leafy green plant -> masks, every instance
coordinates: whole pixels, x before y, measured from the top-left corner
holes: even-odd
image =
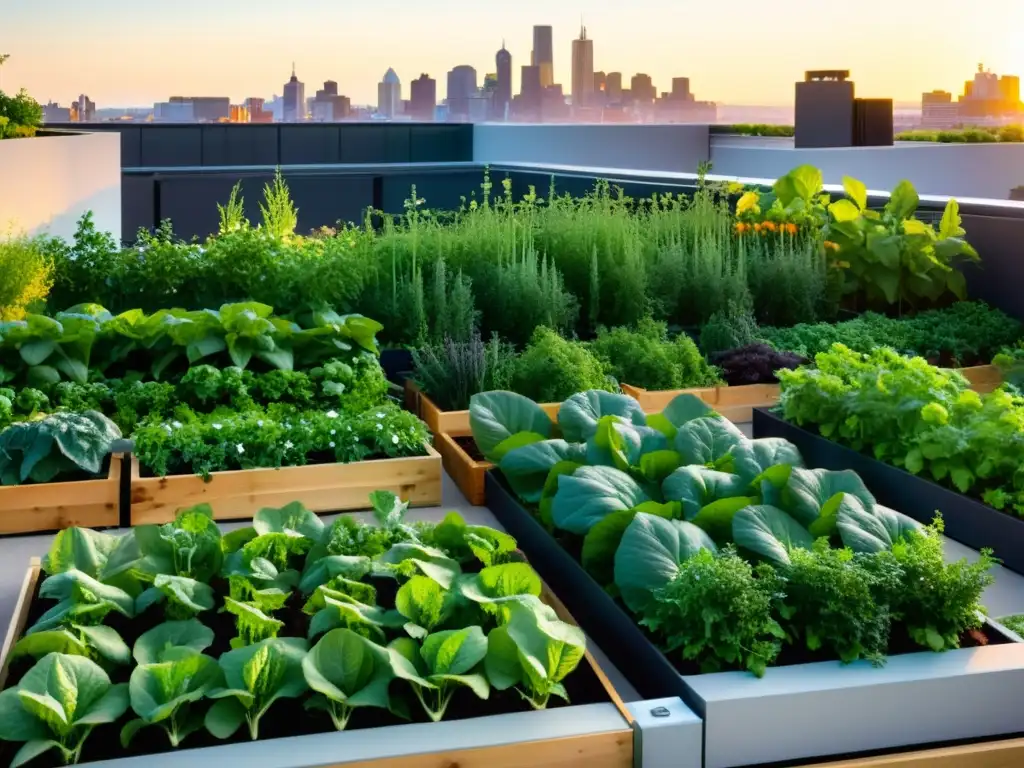
[[[471,396],[479,392],[507,389],[510,385],[512,374],[516,364],[514,348],[494,335],[486,344],[478,334],[474,334],[466,341],[458,341],[446,336],[441,344],[422,347],[413,351],[415,373],[414,379],[422,391],[428,395],[442,410],[462,410],[467,409]]]
[[[626,328],[598,329],[597,338],[589,345],[592,352],[605,366],[606,371],[617,381],[652,390],[668,390],[708,386],[717,383],[717,377],[686,333],[673,340],[669,339],[666,325],[647,318],[638,325],[635,331]]]
[[[9,688],[0,693],[0,740],[24,743],[10,763],[16,768],[51,750],[58,750],[65,764],[77,764],[85,742],[96,726],[116,722],[129,707],[129,685],[124,683],[112,684],[107,674],[94,662],[82,656],[51,653],[36,663],[14,688]]]
[[[593,389],[615,390],[616,386],[608,377],[599,359],[589,351],[583,344],[565,339],[549,328],[541,327],[535,331],[529,343],[516,362],[512,376],[512,390],[542,402],[559,402],[578,392]]]
[[[12,424],[0,433],[0,485],[17,485],[27,483],[43,483],[98,475],[114,441],[121,437],[121,433],[115,424],[98,412],[88,411],[82,413],[55,413],[33,421]]]
[[[207,712],[204,721],[206,729],[215,737],[221,739],[230,738],[245,722],[252,740],[258,739],[260,721],[272,705],[279,700],[300,697],[309,687],[303,672],[303,662],[307,655],[308,645],[305,640],[297,638],[272,638],[258,643],[227,652],[220,657],[218,662],[225,679],[225,686],[207,690],[206,697],[218,700]]]
[[[424,637],[421,644],[411,638],[398,638],[387,647],[393,652],[392,665],[396,676],[409,682],[415,695],[430,719],[436,723],[442,719],[453,696],[462,688],[468,689],[481,699],[489,698],[490,688],[487,678],[482,672],[484,660],[488,652],[488,639],[479,626],[433,633]]]
[[[830,220],[825,236],[838,247],[837,253],[847,271],[845,293],[865,292],[869,301],[883,304],[915,307],[925,302],[935,302],[948,292],[963,300],[966,294],[966,280],[953,265],[959,257],[979,261],[978,253],[965,240],[958,204],[952,199],[947,204],[938,230],[914,217],[919,204],[919,196],[910,182],[902,181],[893,191],[882,213],[868,209],[866,189],[862,183],[844,176],[845,198],[829,205]]]
[[[53,263],[39,241],[20,236],[8,235],[0,239],[0,321],[4,322],[21,320],[34,305],[45,300],[53,281]]]

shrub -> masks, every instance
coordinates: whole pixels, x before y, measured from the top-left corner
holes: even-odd
[[[700,330],[700,345],[704,352],[709,355],[750,345],[759,340],[759,331],[757,323],[751,311],[747,308],[732,302],[727,310],[716,312]]]
[[[485,344],[479,334],[474,334],[469,341],[457,341],[447,336],[442,343],[429,345],[413,351],[415,374],[414,379],[421,389],[443,410],[464,410],[468,408],[470,397],[479,392],[508,389],[511,384],[512,374],[516,363],[514,347],[495,336]]]
[[[20,138],[34,136],[36,128],[42,123],[43,113],[42,107],[23,89],[13,96],[9,96],[0,90],[0,139],[7,138]]]
[[[767,344],[753,344],[714,354],[710,358],[711,363],[720,369],[722,378],[729,386],[739,386],[751,384],[768,384],[777,383],[776,371],[784,369],[793,370],[808,362],[807,359],[793,353],[777,351]]]
[[[707,386],[717,382],[717,376],[689,337],[683,333],[674,340],[669,340],[666,324],[649,319],[643,320],[634,331],[624,327],[610,329],[600,328],[596,339],[589,345],[592,352],[605,366],[606,371],[619,382],[654,390],[667,390]]]
[[[21,320],[32,305],[40,303],[46,298],[53,284],[53,263],[44,250],[41,241],[19,236],[0,240],[0,321]]]
[[[516,363],[512,378],[512,387],[514,391],[538,402],[560,402],[579,392],[595,389],[614,391],[618,389],[607,375],[600,360],[588,350],[584,344],[565,339],[549,328],[541,327],[536,329],[530,342]]]

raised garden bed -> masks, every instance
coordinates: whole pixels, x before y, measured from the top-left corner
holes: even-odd
[[[992,644],[983,647],[963,648],[942,653],[914,652],[891,656],[882,668],[860,661],[847,666],[829,661],[770,667],[761,680],[745,672],[683,675],[628,614],[537,521],[508,488],[497,470],[486,473],[488,505],[504,528],[515,538],[543,579],[565,600],[566,607],[589,635],[601,638],[602,650],[643,697],[679,696],[704,718],[705,768],[730,768],[762,763],[780,763],[962,739],[978,739],[1021,731],[1017,710],[1024,704],[1024,645],[1014,643],[1010,634],[993,622],[986,622],[985,632]]]
[[[424,456],[371,460],[342,464],[326,464],[218,472],[212,473],[208,482],[198,475],[176,475],[164,477],[141,477],[138,459],[132,458],[130,485],[130,525],[164,523],[174,519],[177,510],[204,503],[212,505],[218,520],[251,518],[257,510],[267,507],[279,507],[296,500],[314,512],[327,512],[360,509],[365,507],[367,495],[374,490],[389,490],[415,506],[439,506],[442,498],[442,476],[441,455],[428,444]]]
[[[997,366],[991,365],[983,365],[959,369],[960,371],[969,381],[972,389],[982,394],[992,392],[1003,383],[1003,378],[1000,370]]]
[[[472,436],[468,431],[457,433],[442,432],[436,435],[434,444],[441,456],[444,468],[462,492],[471,505],[482,506],[486,501],[485,480],[486,472],[495,466],[484,459],[477,448]]]
[[[411,379],[407,379],[405,385],[405,406],[423,420],[435,436],[446,432],[452,434],[468,434],[470,429],[469,410],[455,411],[443,411],[424,393],[419,388]],[[561,403],[550,403],[540,405],[554,422],[556,419]]]
[[[409,710],[413,721],[406,725],[383,709],[359,705],[346,729],[331,732],[330,719],[315,719],[300,706],[274,705],[272,714],[261,721],[260,740],[252,740],[244,727],[221,742],[205,730],[190,734],[182,746],[173,750],[158,727],[141,730],[128,747],[121,747],[117,732],[133,715],[131,711],[99,729],[87,739],[80,764],[124,768],[142,768],[156,764],[173,768],[201,765],[244,765],[257,768],[300,768],[329,765],[377,766],[387,768],[460,765],[469,768],[511,768],[518,765],[557,766],[584,764],[598,768],[628,768],[639,764],[641,735],[649,734],[644,751],[649,765],[673,764],[685,768],[701,768],[701,721],[677,699],[624,704],[589,650],[565,681],[572,704],[551,700],[547,709],[531,710],[515,691],[495,689],[485,703],[462,691],[440,722],[430,722],[420,710]],[[19,682],[32,660],[19,659],[12,665],[11,650],[47,606],[38,603],[43,576],[39,558],[33,558],[25,575],[0,657],[0,688]],[[230,615],[207,612],[198,615],[213,628],[214,648],[220,648],[219,631],[232,624]],[[540,596],[564,622],[573,623],[560,600],[544,586]],[[141,627],[114,620],[129,644]],[[0,741],[0,760],[10,759],[18,745]],[[56,753],[51,752],[32,765],[57,765]],[[124,667],[115,666],[110,674],[115,683],[126,677]],[[147,612],[130,621],[149,625]],[[396,678],[388,687],[409,685]]]
[[[673,399],[682,394],[693,394],[726,418],[737,423],[745,423],[751,421],[753,408],[773,405],[778,402],[780,389],[778,384],[754,384],[731,387],[727,386],[663,391],[650,391],[623,383],[621,387],[624,394],[634,397],[640,404],[644,411],[650,413],[662,411]]]
[[[106,479],[100,479],[11,486],[0,486],[0,535],[43,532],[63,529],[75,526],[92,527],[117,527],[121,521],[119,517],[123,459],[120,453],[110,455]]]
[[[919,522],[930,522],[937,510],[942,513],[946,536],[974,549],[991,548],[1004,566],[1024,575],[1024,519],[1000,511],[948,488],[830,440],[816,433],[790,423],[768,409],[754,409],[753,430],[755,438],[770,437],[784,438],[796,445],[810,467],[835,470],[848,469],[856,472],[880,503],[896,509]]]

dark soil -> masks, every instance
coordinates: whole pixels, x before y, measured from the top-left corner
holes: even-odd
[[[135,716],[130,708],[117,723],[96,728],[87,740],[80,759],[82,763],[161,753],[173,750],[162,728],[150,727],[140,730],[128,749],[121,748],[119,738],[120,728]],[[310,697],[306,694],[298,700],[277,701],[260,721],[260,740],[335,731],[328,714],[317,710],[307,710],[301,705]],[[466,690],[457,691],[446,712],[445,720],[459,720],[531,710],[530,705],[513,689],[501,692],[494,690],[485,702]],[[582,662],[564,682],[572,705],[609,702],[608,694],[589,663]],[[140,635],[164,621],[162,605],[157,605],[132,620],[117,614],[109,615],[105,623],[116,630],[131,648]],[[228,642],[236,635],[233,615],[218,610],[201,613],[198,618],[215,632],[215,643],[204,653],[216,657],[231,649]],[[310,617],[302,613],[303,597],[296,593],[277,617],[286,623],[279,636],[305,637]],[[383,727],[407,722],[385,710],[373,708],[356,709],[346,730]],[[244,722],[236,735],[225,741],[218,740],[203,729],[188,737],[181,748],[188,749],[243,742],[250,738]],[[403,700],[412,722],[430,722],[418,701],[404,682],[392,681],[392,697]],[[378,593],[378,605],[392,609],[398,584],[391,578],[369,578]],[[41,578],[32,597],[25,627],[32,626],[54,603],[38,597]],[[11,662],[5,688],[14,687],[35,663],[30,657]],[[62,765],[58,752],[51,751],[28,764],[30,768],[56,768]],[[0,742],[0,766],[9,765],[21,743]],[[107,670],[113,683],[129,682],[132,666],[122,666]],[[227,592],[227,583],[220,581],[212,584],[219,597]],[[553,709],[570,705],[553,696],[547,706]],[[198,706],[205,708],[210,702],[202,702]]]
[[[452,438],[460,448],[473,460],[477,462],[484,462],[486,460],[475,442],[475,439],[471,436],[456,436]]]

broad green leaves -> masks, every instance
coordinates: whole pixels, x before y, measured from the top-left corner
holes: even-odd
[[[552,511],[555,526],[583,536],[598,522],[608,514],[615,511],[631,509],[650,498],[643,488],[626,473],[610,467],[593,467],[587,466],[579,469],[571,475],[562,475],[558,481],[558,490],[553,500]]]
[[[646,417],[638,402],[633,397],[596,390],[575,394],[561,405],[558,414],[558,424],[566,441],[578,443],[585,442],[595,435],[599,421],[604,417],[611,416],[621,417],[625,422],[639,426],[646,425]]]
[[[795,548],[809,549],[813,543],[812,535],[794,519],[778,508],[766,505],[748,507],[736,513],[732,519],[734,542],[746,550],[774,563],[786,565],[789,561],[788,551]]]
[[[911,519],[878,505],[868,510],[854,497],[840,509],[837,519],[837,527],[844,545],[857,552],[872,553],[890,550],[896,542],[908,536],[910,532],[920,530],[921,526]]]
[[[301,661],[302,683],[312,689],[316,695],[306,706],[327,711],[338,730],[344,730],[354,709],[361,707],[389,708],[388,686],[394,675],[389,654],[386,649],[347,629],[336,629],[326,634]]]
[[[535,503],[540,500],[546,480],[552,468],[564,461],[583,463],[586,457],[586,446],[558,439],[536,442],[510,451],[501,459],[500,466],[502,472],[515,492],[526,501]]]
[[[719,467],[715,464],[728,455],[732,449],[743,442],[745,438],[740,430],[728,420],[716,415],[694,419],[683,425],[677,432],[673,446],[682,457],[685,465],[693,464]]]
[[[782,493],[782,506],[798,521],[805,526],[809,526],[821,515],[823,510],[836,495],[841,493],[853,495],[868,509],[874,508],[874,499],[857,474],[851,470],[833,471],[818,469],[805,469],[797,467],[792,470],[787,484]]]
[[[623,600],[631,610],[638,611],[651,598],[651,593],[668,583],[677,572],[679,564],[702,548],[714,551],[715,545],[705,532],[691,523],[663,518],[647,514],[637,514],[624,531],[614,559],[614,578]]]
[[[113,422],[99,412],[90,410],[82,413],[58,412],[37,420],[13,423],[0,433],[0,485],[18,485],[28,483],[48,483],[66,475],[81,472],[92,475],[98,475],[114,441],[121,438],[121,432]]]
[[[532,400],[512,392],[490,392],[473,395],[470,404],[470,424],[477,446],[486,458],[493,462],[500,462],[508,450],[506,442],[515,435],[526,433],[538,436],[538,440],[547,439],[551,433],[552,423],[546,413]]]

